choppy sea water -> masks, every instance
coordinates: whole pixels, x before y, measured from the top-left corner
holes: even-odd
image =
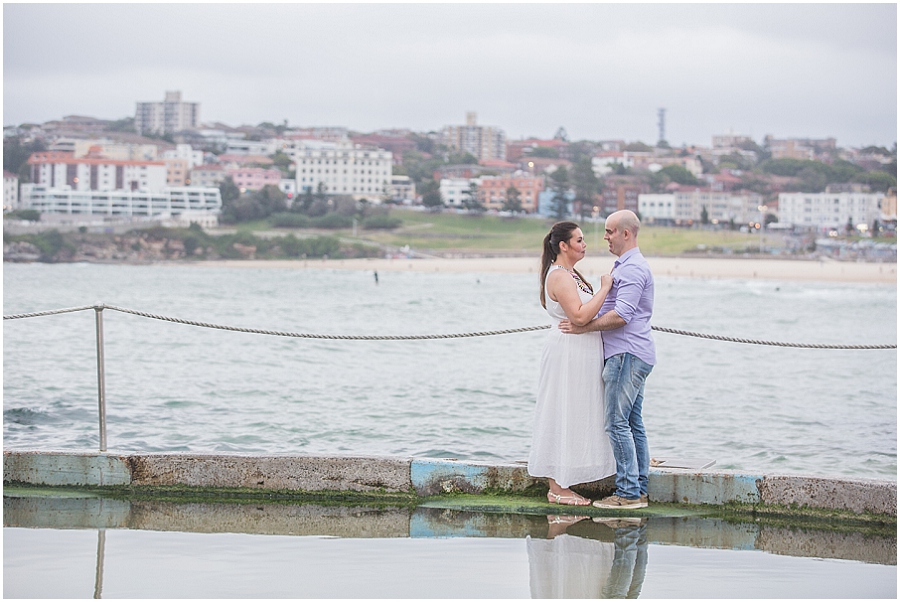
[[[545,332],[431,341],[321,341],[229,332],[158,321],[108,310],[103,312],[109,450],[395,455],[512,461],[528,458],[539,359]],[[647,383],[644,412],[654,458],[707,458],[726,469],[897,479],[897,351],[833,351],[754,346],[655,333],[659,361]],[[4,264],[4,315],[92,304],[98,302],[195,321],[281,331],[339,334],[436,334],[508,329],[549,323],[538,301],[536,274],[381,272],[377,285],[371,272],[335,270],[72,264]],[[897,342],[897,291],[894,285],[657,277],[654,325],[752,339],[810,343],[880,344]],[[4,321],[4,449],[96,449],[98,444],[94,311]]]

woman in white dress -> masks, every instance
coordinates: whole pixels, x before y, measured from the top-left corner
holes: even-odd
[[[597,332],[578,335],[565,334],[556,327],[561,320],[567,319],[576,324],[586,324],[597,315],[612,285],[612,276],[602,275],[600,288],[595,295],[591,286],[574,267],[585,255],[586,246],[581,229],[574,222],[559,222],[553,226],[544,240],[541,267],[541,302],[553,321],[542,355],[539,378],[532,445],[527,469],[531,476],[549,478],[548,501],[555,504],[586,506],[592,502],[569,489],[573,485],[599,480],[617,472],[610,442],[604,427],[604,400],[602,378],[603,352],[601,334]]]

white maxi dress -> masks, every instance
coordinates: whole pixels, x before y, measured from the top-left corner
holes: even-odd
[[[528,464],[528,472],[531,476],[552,478],[562,487],[599,480],[616,473],[615,461],[608,435],[605,430],[604,395],[602,378],[603,350],[601,333],[594,332],[577,335],[565,334],[557,328],[559,322],[567,317],[559,304],[546,296],[546,309],[553,322],[544,346],[540,366],[532,444]],[[578,292],[583,304],[589,301],[593,295],[579,287]],[[565,268],[554,266],[550,270]]]

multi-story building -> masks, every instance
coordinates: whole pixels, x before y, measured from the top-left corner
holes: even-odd
[[[164,162],[136,161],[123,161],[104,158],[74,157],[71,152],[34,152],[28,160],[31,171],[31,182],[53,189],[59,189],[67,186],[76,191],[95,190],[104,190],[159,191],[167,187],[167,170]]]
[[[638,199],[638,207],[641,220],[646,223],[653,223],[657,222],[666,223],[674,222],[675,218],[675,194],[654,194],[639,194]]]
[[[473,183],[477,186],[478,182],[478,178],[457,178],[453,177],[440,179],[439,190],[442,202],[449,207],[461,208],[470,196],[471,187]]]
[[[138,102],[135,117],[135,128],[138,133],[170,134],[184,130],[197,128],[199,124],[200,103],[194,102],[182,102],[180,91],[166,91],[164,102]]]
[[[509,176],[484,176],[479,179],[478,193],[479,199],[488,210],[500,210],[507,199],[507,192],[511,187],[519,191],[519,198],[523,211],[527,213],[537,212],[539,195],[544,188],[544,178],[519,173]]]
[[[506,159],[506,135],[502,129],[491,126],[477,126],[477,114],[473,112],[467,112],[466,125],[449,125],[444,127],[442,131],[442,142],[456,151],[469,153],[480,160],[485,159]]]
[[[239,167],[226,169],[226,175],[231,177],[237,187],[243,192],[247,191],[260,190],[268,185],[279,186],[283,175],[279,169],[266,169],[258,167]]]
[[[811,160],[815,159],[820,155],[828,155],[836,150],[836,138],[818,139],[795,138],[787,139],[776,139],[768,134],[764,139],[764,145],[768,147],[773,159],[789,158]]]
[[[779,214],[781,223],[790,224],[796,227],[821,231],[842,230],[850,223],[863,228],[870,227],[876,219],[882,219],[882,202],[884,197],[882,193],[841,192],[806,193],[779,193]]]
[[[760,209],[764,205],[762,196],[756,193],[746,191],[740,194],[700,187],[692,188],[688,187],[680,189],[674,193],[675,222],[679,224],[694,223],[700,222],[705,208],[707,219],[712,223],[725,223],[746,224],[752,222],[756,223],[764,219],[762,215],[767,209]]]
[[[167,177],[166,178],[168,187],[180,187],[189,184],[189,173],[188,160],[179,158],[168,158],[163,161],[166,166]]]
[[[19,180],[18,175],[4,170],[3,175],[4,184],[3,189],[3,211],[5,212],[17,209],[19,204],[19,188],[18,184]]]
[[[884,221],[897,223],[897,188],[890,188],[884,198],[881,206],[882,220]]]
[[[377,202],[388,192],[392,176],[392,153],[381,149],[369,149],[348,143],[329,143],[321,142],[317,145],[301,147],[293,150],[296,163],[296,176],[298,193],[308,190],[317,192],[321,183],[325,194],[344,194],[353,196],[356,200],[365,199]]]
[[[184,212],[218,212],[221,208],[221,197],[219,188],[180,187],[153,191],[120,189],[116,190],[76,189],[71,187],[59,188],[50,188],[44,184],[22,184],[22,207],[30,209],[34,209],[44,213],[53,213],[95,215],[103,215],[111,217],[156,216],[176,216]]]
[[[224,167],[219,164],[205,164],[193,168],[190,172],[190,185],[198,187],[217,187],[223,182],[227,175]]]
[[[607,216],[616,211],[627,209],[636,213],[639,212],[639,207],[638,198],[640,194],[649,192],[649,188],[645,184],[620,182],[612,181],[608,181],[603,190],[602,196],[600,202],[600,211],[603,216]]]

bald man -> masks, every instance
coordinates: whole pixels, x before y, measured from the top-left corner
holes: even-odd
[[[655,348],[650,325],[654,296],[654,284],[651,271],[638,246],[639,219],[632,211],[624,210],[613,213],[606,219],[604,240],[608,242],[610,252],[618,257],[611,272],[614,280],[613,286],[596,318],[581,328],[563,320],[558,327],[565,332],[576,334],[593,331],[603,331],[604,361],[602,376],[605,388],[606,431],[611,441],[617,469],[615,494],[592,504],[600,509],[632,509],[648,507],[648,480],[650,456],[642,415],[644,384],[656,362]]]

